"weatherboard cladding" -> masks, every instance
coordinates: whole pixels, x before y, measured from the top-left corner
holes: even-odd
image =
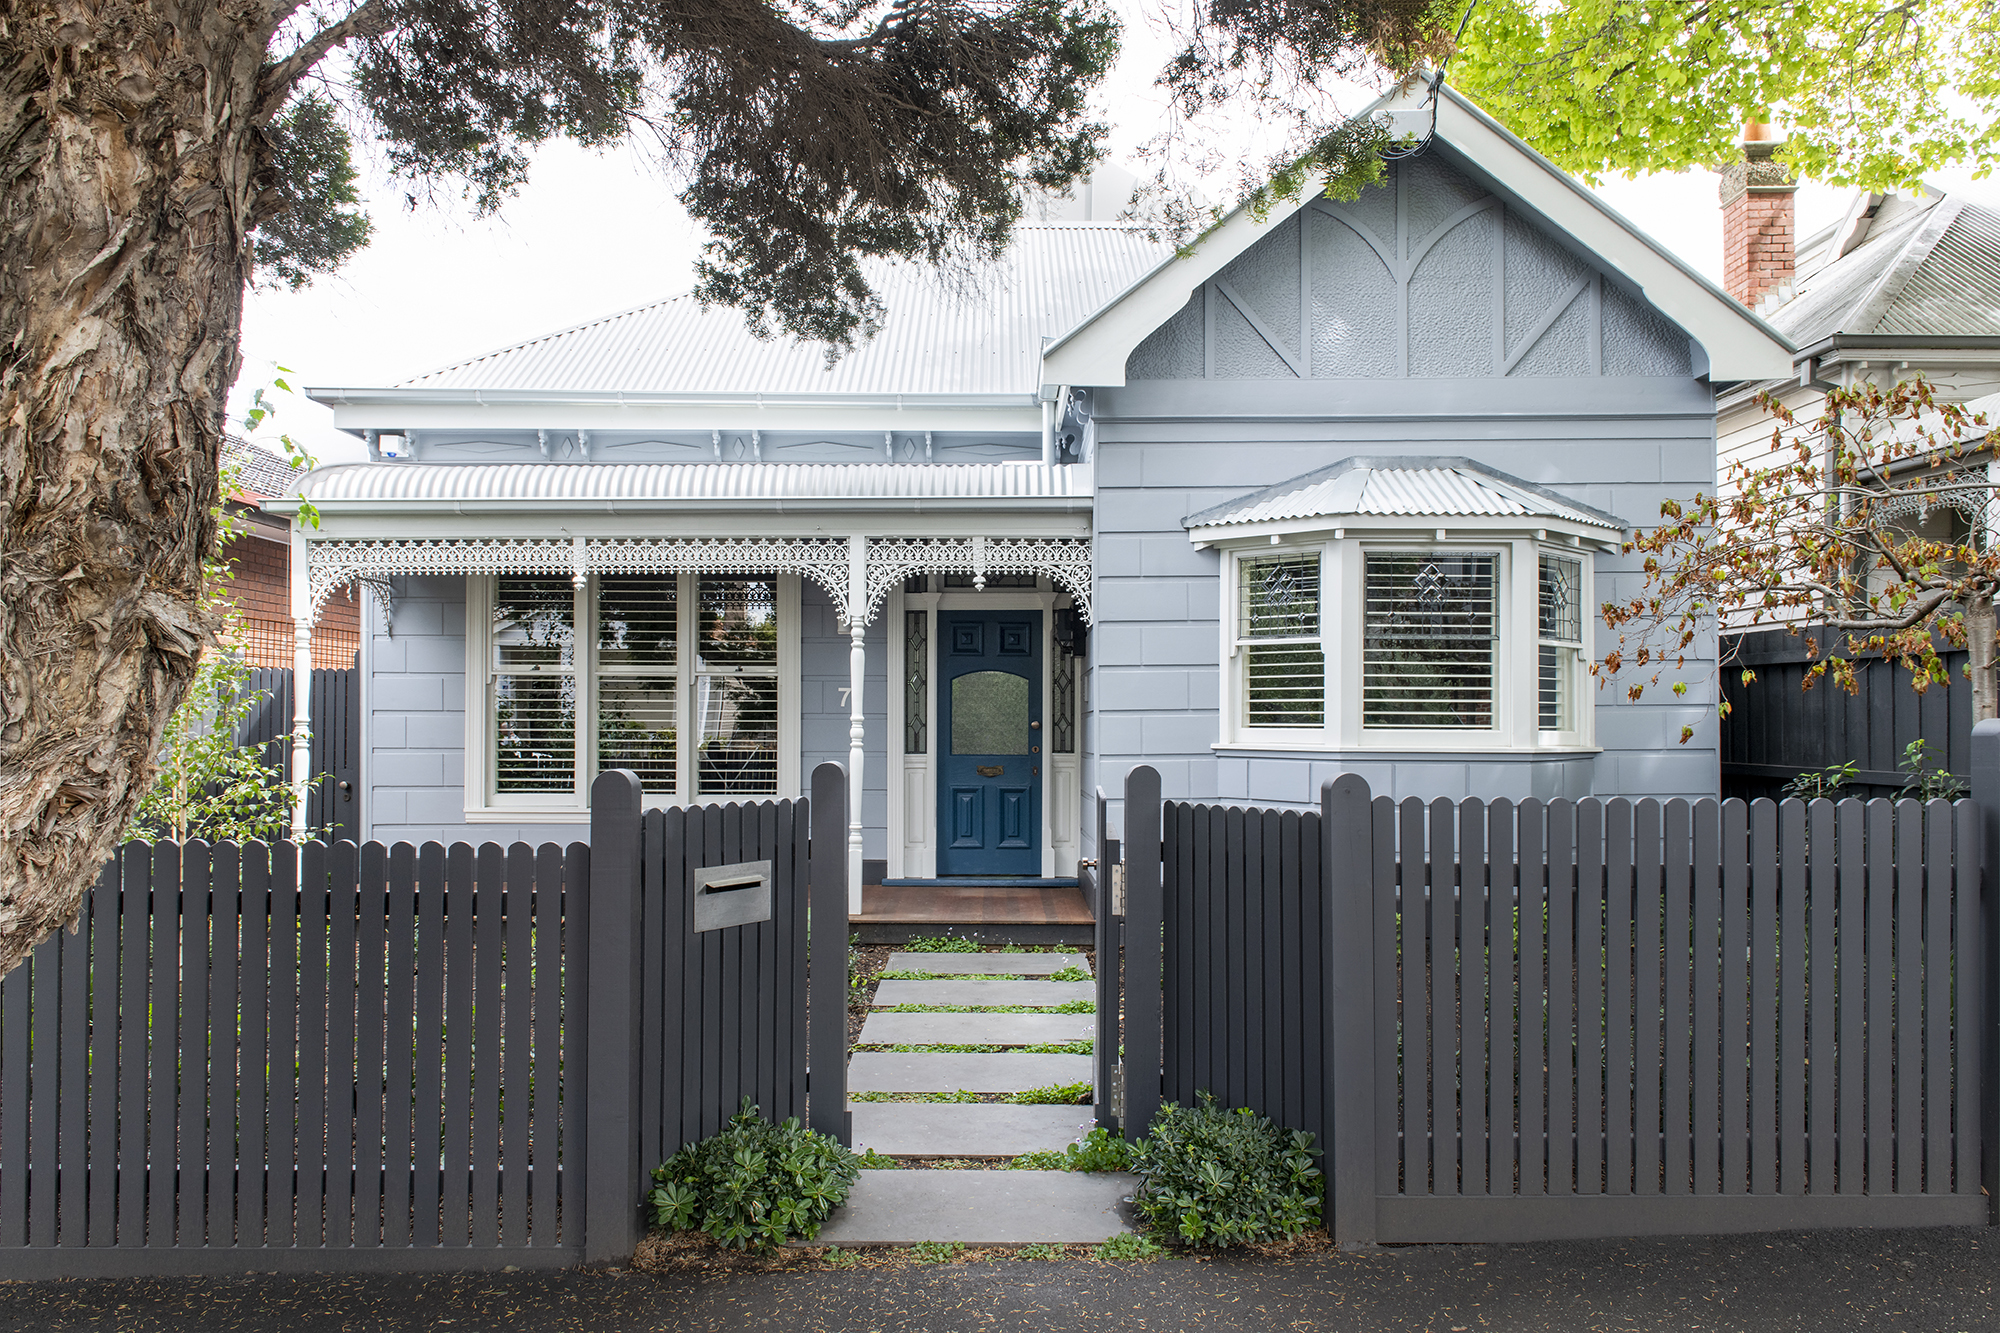
[[[1446,517],[1488,516],[1555,518],[1621,532],[1622,526],[1605,516],[1562,502],[1471,466],[1386,466],[1358,461],[1314,473],[1244,499],[1190,516],[1185,522],[1191,528],[1346,515]]]
[[[691,294],[660,301],[506,348],[411,379],[400,388],[654,393],[997,394],[1037,392],[1043,342],[1066,332],[1150,272],[1172,249],[1137,229],[1103,223],[1021,226],[1007,255],[991,264],[945,274],[913,264],[870,263],[864,270],[887,310],[881,332],[828,366],[823,346],[786,337],[757,338],[736,309],[705,309]]]
[[[712,501],[1004,500],[1089,498],[1091,490],[1087,469],[1074,465],[1046,465],[1039,462],[1002,462],[940,466],[901,464],[598,464],[594,465],[366,463],[343,464],[315,471],[302,489],[306,498],[322,503],[340,501],[460,501],[491,502]]]

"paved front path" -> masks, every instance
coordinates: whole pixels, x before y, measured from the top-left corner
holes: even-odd
[[[115,1330],[119,1333],[723,1333],[1110,1333],[1214,1330],[1218,1333],[1574,1333],[1754,1330],[1758,1333],[1983,1333],[2000,1325],[2000,1235],[1969,1228],[1473,1247],[1410,1247],[1349,1255],[1320,1250],[1290,1260],[1169,1260],[1152,1264],[1001,1262],[830,1271],[807,1259],[798,1270],[731,1277],[615,1275],[579,1272],[304,1279],[267,1277],[0,1284],[0,1329],[31,1333]]]

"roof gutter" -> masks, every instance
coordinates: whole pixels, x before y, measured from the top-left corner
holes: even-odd
[[[578,406],[647,408],[670,407],[808,407],[821,409],[1032,408],[1039,402],[1036,392],[993,394],[847,394],[767,392],[650,393],[626,391],[579,391],[573,390],[376,388],[307,386],[305,396],[325,406],[381,405],[392,406]]]
[[[698,500],[626,499],[475,499],[444,497],[325,499],[291,496],[266,502],[266,512],[293,515],[309,500],[320,515],[361,514],[553,514],[780,513],[833,512],[908,513],[997,510],[1054,513],[1089,513],[1093,507],[1092,496],[887,497],[838,497],[703,498]]]

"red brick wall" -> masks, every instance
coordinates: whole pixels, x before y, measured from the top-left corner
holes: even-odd
[[[246,658],[252,667],[292,667],[294,634],[289,584],[289,546],[246,534],[231,541],[224,554],[231,572],[226,597],[237,609]],[[350,667],[359,643],[359,604],[353,587],[336,592],[325,605],[313,635],[314,665],[321,668]]]

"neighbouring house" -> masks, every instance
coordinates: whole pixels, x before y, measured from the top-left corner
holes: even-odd
[[[1778,143],[1758,132],[1745,140],[1743,157],[1722,173],[1726,287],[1796,345],[1791,373],[1718,386],[1719,473],[1724,486],[1732,464],[1757,465],[1773,448],[1777,422],[1758,400],[1766,394],[1790,409],[1799,423],[1784,434],[1785,450],[1822,420],[1827,392],[1871,383],[1883,388],[1921,375],[1945,402],[1963,403],[2000,421],[2000,213],[1962,196],[1926,189],[1905,194],[1857,192],[1837,222],[1795,242],[1794,181],[1772,158]],[[1971,700],[1967,689],[1912,691],[1908,674],[1878,660],[1865,666],[1859,694],[1801,688],[1816,653],[1810,639],[1840,641],[1831,631],[1751,629],[1730,639],[1734,660],[1757,673],[1751,682],[1725,672],[1723,690],[1736,710],[1724,729],[1724,793],[1766,797],[1800,772],[1852,761],[1859,768],[1848,789],[1863,795],[1893,795],[1905,779],[1897,767],[1909,742],[1924,738],[1934,759],[1964,776],[1970,765]],[[1909,504],[1897,520],[1923,536],[1949,542],[1992,539],[1985,495],[1968,490]],[[1975,450],[1965,462],[1996,480],[1993,460]],[[1955,679],[1965,654],[1945,654]]]
[[[235,612],[231,628],[251,668],[292,668],[295,642],[290,580],[292,518],[266,508],[267,501],[293,493],[306,473],[270,451],[236,436],[226,436],[219,461],[226,473],[233,470],[235,482],[225,504],[241,526],[223,554],[230,571],[226,596]],[[360,644],[358,600],[352,587],[333,592],[321,612],[313,643],[313,664],[318,669],[352,668]]]
[[[293,532],[298,615],[309,621],[339,587],[364,588],[362,786],[373,839],[573,839],[582,833],[594,774],[627,766],[660,804],[800,794],[814,764],[839,759],[858,774],[848,853],[858,879],[1064,877],[1096,849],[1081,814],[1090,791],[1147,762],[1175,797],[1302,807],[1344,769],[1394,797],[1709,796],[1718,788],[1714,699],[1600,689],[1588,673],[1595,605],[1637,584],[1619,542],[1665,500],[1714,485],[1716,386],[1790,375],[1788,341],[1447,88],[1430,106],[1419,89],[1384,106],[1424,142],[1353,202],[1314,197],[1231,215],[1181,254],[1126,225],[1090,220],[1023,227],[1006,259],[972,276],[875,269],[888,312],[881,335],[829,366],[820,347],[749,337],[738,313],[668,298],[387,386],[309,389],[372,452],[369,461],[317,469],[302,483],[322,526]]]

